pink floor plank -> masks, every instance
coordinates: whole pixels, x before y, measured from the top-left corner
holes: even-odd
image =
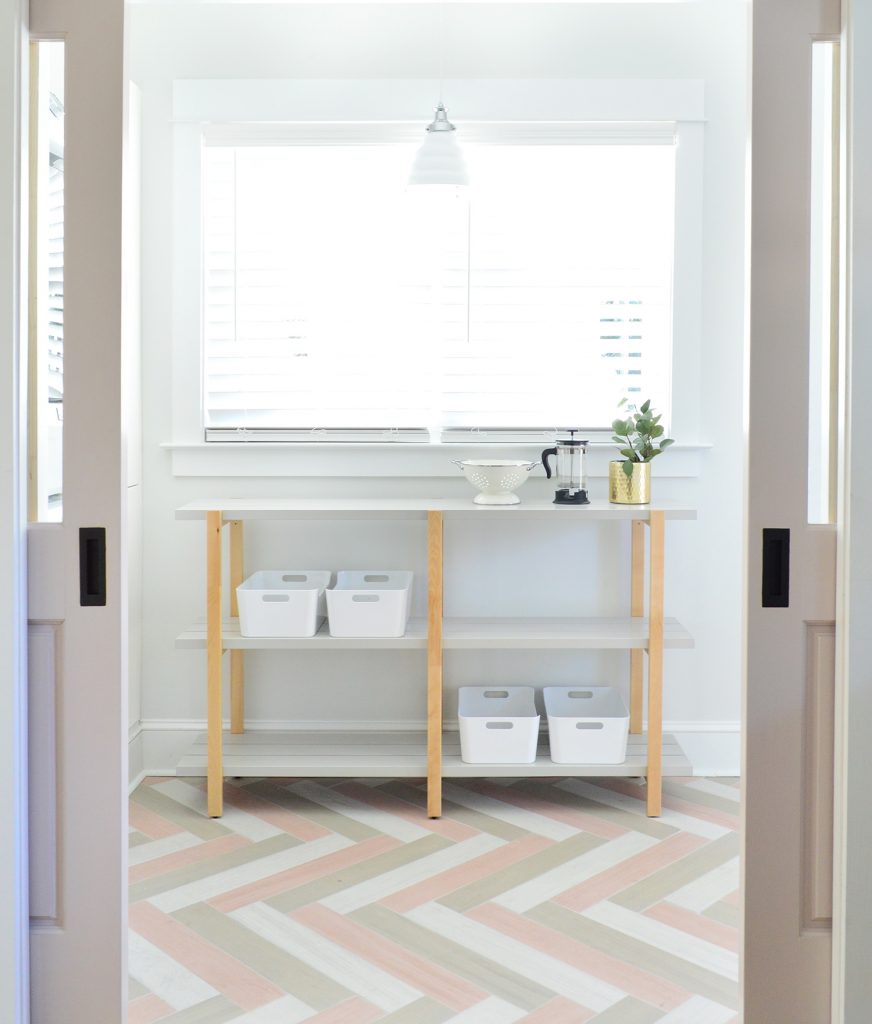
[[[695,937],[715,944],[732,952],[738,952],[738,930],[711,919],[666,901],[644,910],[644,915],[681,930]]]
[[[307,1024],[372,1024],[384,1018],[383,1011],[363,999],[355,997],[305,1020]]]
[[[282,997],[285,992],[235,958],[210,943],[195,932],[147,902],[141,902],[131,906],[129,912],[130,927],[175,960],[212,986],[244,1010],[251,1010]]]
[[[509,787],[504,787],[485,780],[465,780],[466,788],[475,790],[483,794],[524,809],[531,810],[540,815],[557,820],[583,831],[608,839],[625,834],[628,830],[614,823],[582,810],[544,801],[540,797],[527,794]]]
[[[664,793],[662,799],[663,806],[703,821],[718,825],[733,831],[738,831],[740,824],[738,816],[734,815],[685,800],[671,794]],[[610,779],[601,783],[612,790],[644,802],[647,797],[647,787],[639,787],[621,779]]]
[[[399,913],[405,913],[412,909],[439,898],[461,887],[486,877],[494,872],[528,857],[551,845],[552,841],[542,836],[530,835],[509,843],[460,865],[437,874],[424,881],[410,886],[390,895],[381,901],[383,905]]]
[[[178,834],[185,831],[182,827],[166,819],[132,800],[129,805],[129,824],[152,839],[157,839]]]
[[[620,989],[639,1000],[665,1011],[673,1009],[686,1001],[691,993],[638,967],[607,954],[493,903],[488,903],[468,911],[468,916],[517,940],[588,973]]]
[[[456,841],[460,841],[480,834],[476,829],[463,823],[446,818],[430,819],[423,816],[420,808],[384,792],[356,782],[347,782],[333,787],[338,791],[394,816],[411,822],[421,827]]]
[[[353,952],[428,996],[459,1012],[487,998],[488,993],[434,963],[427,961],[389,940],[337,913],[317,904],[312,904],[293,913],[292,917],[339,945]]]
[[[600,873],[555,897],[554,902],[579,912],[645,878],[654,872],[682,858],[705,844],[707,840],[689,833],[677,833],[654,846]]]
[[[520,1019],[518,1024],[585,1024],[596,1016],[595,1012],[577,1003],[572,1002],[564,997],[557,997],[536,1010]]]
[[[225,914],[242,906],[257,902],[307,883],[311,881],[393,849],[400,845],[400,841],[389,836],[380,835],[365,840],[297,867],[282,871],[268,877],[227,892],[208,901],[211,906]]]
[[[196,846],[159,857],[141,864],[130,866],[129,871],[130,885],[200,861],[250,845],[250,840],[236,834],[202,842]]]
[[[129,1002],[128,1007],[127,1024],[151,1024],[172,1014],[174,1009],[154,994],[148,994]]]

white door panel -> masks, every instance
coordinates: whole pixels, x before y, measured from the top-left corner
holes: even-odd
[[[63,523],[53,529],[38,526],[30,531],[31,566],[29,611],[31,620],[61,622],[54,688],[57,765],[56,913],[51,920],[34,921],[31,931],[31,999],[33,1024],[119,1024],[126,1014],[126,843],[127,667],[125,658],[127,618],[126,574],[124,563],[127,486],[122,431],[122,146],[124,115],[123,38],[124,7],[121,0],[31,0],[30,27],[34,37],[65,39],[64,254],[64,396]],[[80,597],[80,528],[105,527],[105,604],[82,604]],[[40,737],[33,761],[34,784],[50,796],[49,739]],[[47,819],[31,860],[36,872],[52,871],[52,859],[44,847],[51,827]],[[36,706],[33,724],[50,731],[47,697]],[[35,693],[48,694],[48,679],[31,676]]]
[[[821,881],[808,864],[807,822],[828,812],[824,795],[832,792],[832,764],[819,766],[823,774],[810,780],[807,761],[809,737],[816,738],[818,760],[826,755],[827,705],[831,706],[833,681],[817,673],[811,687],[807,659],[812,629],[835,620],[836,527],[808,526],[809,311],[812,39],[839,35],[840,11],[836,0],[756,0],[753,6],[753,68],[748,489],[747,674],[745,713],[744,1024],[823,1024],[830,1020],[830,931],[825,921],[808,922],[806,897]],[[764,607],[764,528],[789,529],[789,605]]]

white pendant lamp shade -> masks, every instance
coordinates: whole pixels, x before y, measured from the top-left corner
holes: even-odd
[[[440,102],[433,121],[428,127],[425,138],[414,159],[409,182],[410,185],[438,185],[465,186],[469,184],[468,174],[461,149],[457,142],[455,126],[448,121],[444,106]]]

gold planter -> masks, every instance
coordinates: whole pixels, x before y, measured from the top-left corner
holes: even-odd
[[[611,461],[609,465],[609,499],[611,503],[630,504],[648,504],[650,500],[650,463],[633,463],[633,472],[631,476],[626,475],[623,469],[624,461]]]

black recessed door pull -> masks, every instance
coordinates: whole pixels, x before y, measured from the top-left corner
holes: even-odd
[[[764,528],[762,532],[762,608],[789,608],[790,558],[790,530],[781,528]]]
[[[106,606],[106,530],[102,527],[89,527],[79,529],[80,606]]]

